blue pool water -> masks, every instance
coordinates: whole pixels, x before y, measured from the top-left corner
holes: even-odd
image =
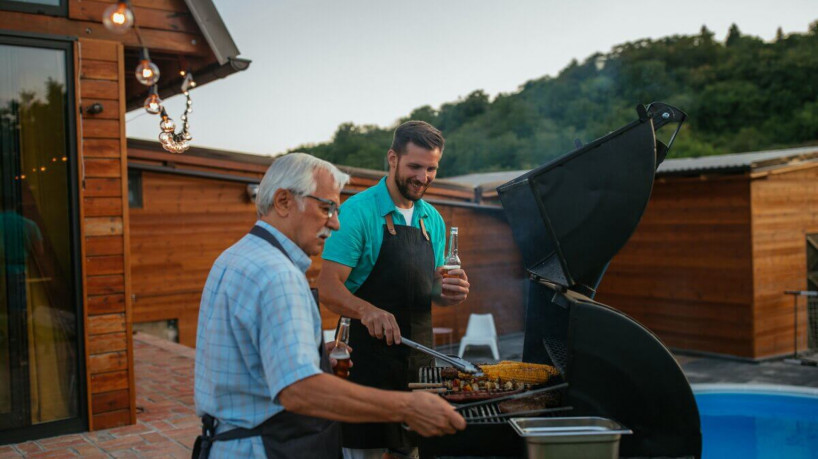
[[[703,438],[703,459],[721,459],[732,458],[751,459],[784,458],[788,459],[809,458],[818,458],[818,395],[779,392],[744,392],[696,391],[695,396],[699,408]]]

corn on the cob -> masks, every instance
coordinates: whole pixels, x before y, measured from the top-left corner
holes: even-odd
[[[502,361],[496,364],[480,365],[481,369],[489,379],[500,379],[506,381],[510,380],[522,382],[529,384],[542,384],[548,382],[549,379],[559,374],[558,370],[554,367],[549,365],[510,361]]]

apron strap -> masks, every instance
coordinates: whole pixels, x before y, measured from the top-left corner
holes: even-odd
[[[423,218],[420,218],[419,221],[421,231],[423,235],[427,241],[430,241],[430,238],[427,232]]]
[[[281,252],[292,264],[293,262],[291,258],[277,239],[269,232],[258,226],[254,226],[249,233],[266,241]],[[317,307],[319,304],[319,293],[317,288],[310,288]]]
[[[261,435],[265,422],[252,429],[236,428],[217,434],[215,432],[218,425],[218,420],[209,414],[205,414],[202,418],[202,434],[196,438],[192,454],[192,459],[207,459],[214,441],[223,441],[253,437]]]
[[[390,235],[394,236],[397,234],[394,223],[391,213],[384,216],[386,223],[387,229]],[[421,231],[424,237],[428,241],[430,241],[430,238],[426,229],[425,224],[423,218],[420,218],[419,221]]]
[[[393,236],[397,235],[397,234],[391,213],[385,216],[385,219],[388,232]]]
[[[259,226],[254,226],[249,233],[266,241],[281,252],[291,263],[293,262],[291,258],[277,239],[269,232]]]

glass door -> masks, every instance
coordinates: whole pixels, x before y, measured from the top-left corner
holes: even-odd
[[[80,327],[75,238],[76,218],[73,214],[73,193],[71,141],[73,129],[71,83],[73,77],[70,43],[0,36],[0,207],[0,358],[0,443],[11,432],[32,432],[31,427],[80,418],[83,412],[80,402],[84,374],[80,372]]]

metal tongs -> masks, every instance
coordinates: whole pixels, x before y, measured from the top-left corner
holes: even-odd
[[[404,337],[401,337],[401,343],[407,346],[446,362],[464,373],[472,374],[476,377],[480,377],[484,375],[479,366],[460,358],[447,355],[436,351]]]

